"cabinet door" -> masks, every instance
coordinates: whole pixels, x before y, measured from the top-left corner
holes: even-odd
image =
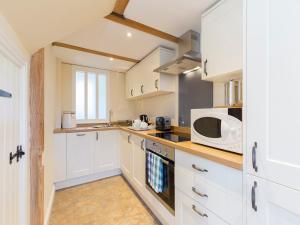
[[[122,173],[129,178],[131,177],[131,166],[132,158],[131,139],[131,135],[125,132],[121,132],[121,137],[120,156],[120,160]]]
[[[135,71],[132,69],[130,70],[126,73],[125,84],[126,82],[125,92],[126,90],[125,96],[126,94],[126,98],[130,98],[134,97],[137,93],[134,86],[134,82],[135,76],[134,78]]]
[[[60,133],[62,134],[55,134],[54,137],[54,152],[53,156],[54,162],[54,182],[62,181],[67,179],[67,135],[64,133]]]
[[[272,182],[267,181],[263,179],[255,177],[256,176],[249,175],[247,179],[247,225],[300,225],[300,192]]]
[[[246,126],[247,130],[247,162],[248,172],[257,176],[300,190],[300,168],[299,133],[300,121],[299,117],[300,113],[300,106],[298,103],[300,98],[299,85],[300,79],[299,75],[300,41],[300,29],[299,25],[300,17],[300,4],[293,0],[281,1],[277,0],[273,1],[269,0],[252,0],[247,2],[247,21],[246,32],[247,36],[246,77],[246,111],[247,122]],[[291,105],[286,103],[296,103]],[[282,81],[286,80],[286,84]]]
[[[213,213],[192,199],[187,196],[183,193],[177,189],[176,190],[176,207],[175,211],[176,211],[175,217],[176,225],[224,225],[229,224],[222,220]]]
[[[118,131],[100,131],[96,132],[96,143],[95,147],[93,161],[94,159],[94,172],[101,172],[110,170],[115,169],[118,167]]]
[[[213,77],[227,74],[237,72],[242,70],[243,54],[243,13],[242,0],[223,0],[210,9],[202,16],[201,25],[201,48],[204,71],[202,78],[205,79],[209,79]]]
[[[96,133],[92,132],[86,132],[84,133],[71,133],[67,134],[67,178],[74,178],[82,176],[91,174],[92,172],[92,162],[93,152],[95,147]]]
[[[143,188],[145,187],[145,140],[137,136],[132,136],[132,153],[133,151],[132,164],[133,168],[132,169],[132,175],[133,181],[137,187],[142,189]]]

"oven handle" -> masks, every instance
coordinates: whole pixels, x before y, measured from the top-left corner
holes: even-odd
[[[146,149],[146,151],[156,155],[156,156],[160,157],[163,163],[167,165],[171,164],[170,163],[170,162],[164,159],[159,155]]]

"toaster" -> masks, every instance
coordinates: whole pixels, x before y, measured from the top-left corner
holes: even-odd
[[[162,116],[160,117],[156,117],[156,129],[162,131],[166,131],[171,130],[171,118],[166,116]]]

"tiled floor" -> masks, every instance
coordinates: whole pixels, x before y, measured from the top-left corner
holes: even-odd
[[[155,225],[157,224],[149,212],[136,196],[121,176],[114,177],[87,184],[63,190],[56,192],[55,198],[49,225]]]

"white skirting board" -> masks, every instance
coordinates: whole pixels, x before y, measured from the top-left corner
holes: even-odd
[[[44,225],[48,225],[49,223],[49,221],[51,213],[54,200],[55,194],[55,187],[53,186],[51,193],[49,204],[48,204],[46,212],[44,219]]]
[[[121,173],[120,169],[113,169],[115,170],[107,171],[103,172],[85,176],[77,178],[66,180],[58,182],[55,183],[55,190],[59,190],[61,189],[70,187],[86,183],[113,176],[120,175]]]

